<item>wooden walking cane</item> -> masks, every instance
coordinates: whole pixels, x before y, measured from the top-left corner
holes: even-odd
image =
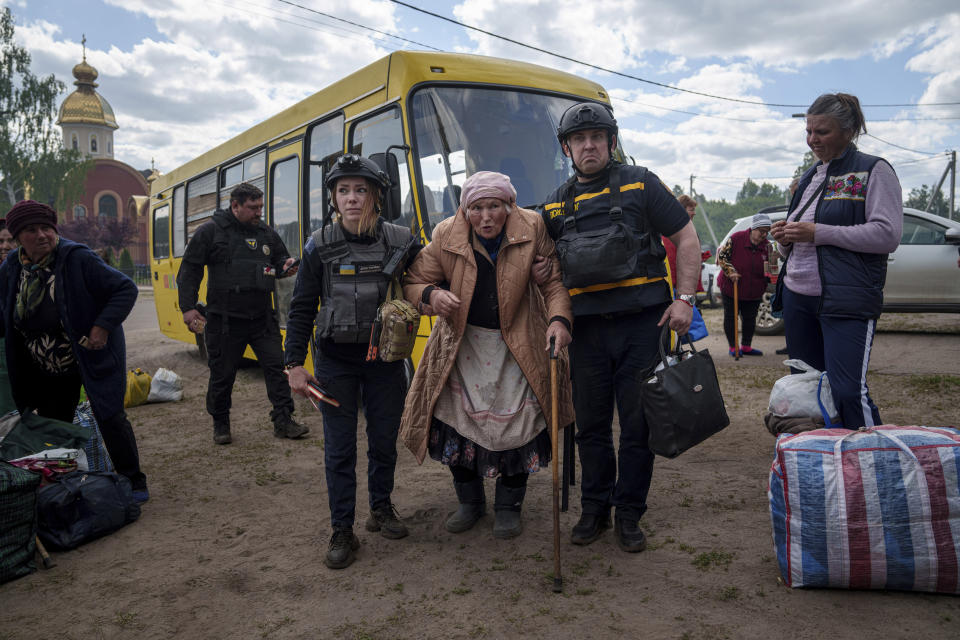
[[[734,327],[733,331],[734,335],[734,354],[735,360],[739,360],[740,356],[739,330],[738,321],[739,317],[738,288],[739,278],[733,281],[734,319]]]
[[[559,404],[558,397],[558,383],[556,341],[555,337],[550,338],[550,370],[551,392],[551,420],[552,468],[553,528],[554,558],[554,573],[553,592],[562,594],[562,580],[560,558],[559,489],[559,469],[558,448],[559,424],[558,408]]]
[[[36,548],[41,558],[44,569],[49,569],[55,567],[56,565],[51,558],[44,546],[40,541],[39,537],[35,537]]]

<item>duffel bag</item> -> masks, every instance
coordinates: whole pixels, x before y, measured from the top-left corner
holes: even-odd
[[[41,475],[16,467],[0,460],[0,584],[31,573],[36,570],[35,555],[37,488],[41,481]]]
[[[779,437],[769,479],[768,494],[776,556],[783,579],[790,587],[826,587],[860,589],[891,589],[960,594],[958,559],[960,552],[960,430],[945,427],[881,426],[858,430],[823,429]]]
[[[126,477],[110,472],[74,472],[63,476],[59,481],[42,488],[39,492],[38,505],[38,535],[44,544],[57,549],[72,549],[85,543],[113,532],[138,518],[140,514],[140,507],[134,500],[130,483]]]

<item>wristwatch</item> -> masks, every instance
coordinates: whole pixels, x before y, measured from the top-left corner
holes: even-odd
[[[686,303],[691,307],[695,307],[696,298],[695,294],[679,294],[678,299]]]

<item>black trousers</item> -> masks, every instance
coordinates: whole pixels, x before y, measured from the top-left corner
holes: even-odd
[[[283,374],[282,338],[275,317],[269,314],[256,319],[224,318],[221,314],[209,313],[205,333],[210,373],[206,401],[207,410],[215,422],[229,424],[229,416],[232,403],[232,388],[247,345],[252,348],[262,369],[268,397],[273,407],[269,417],[275,422],[282,417],[289,417],[294,412],[294,404],[288,383]]]
[[[594,315],[576,317],[570,350],[578,449],[582,468],[581,497],[582,513],[603,516],[614,505],[618,518],[639,520],[647,509],[646,501],[652,480],[654,457],[648,446],[649,430],[643,411],[641,395],[637,390],[643,376],[658,355],[660,330],[656,325],[667,306],[663,303],[636,313],[607,317]],[[619,446],[615,449],[612,426],[614,406],[618,413],[620,428]]]
[[[745,300],[739,299],[738,304],[739,313],[741,320],[741,345],[746,346],[751,346],[755,330],[758,311],[761,300]],[[729,348],[734,350],[736,338],[734,334],[734,299],[723,294],[724,320],[724,330]]]
[[[40,416],[72,423],[80,395],[82,381],[79,371],[61,375],[50,374],[38,366],[28,357],[20,359],[25,363],[23,371],[16,374],[27,378],[20,387],[23,391],[17,402],[19,410],[35,409]],[[117,473],[128,478],[134,490],[147,489],[146,476],[141,472],[137,443],[132,427],[123,410],[115,415],[107,417],[95,415],[102,438]]]

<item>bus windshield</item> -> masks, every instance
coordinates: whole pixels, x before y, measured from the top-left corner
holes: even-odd
[[[539,205],[548,194],[573,174],[571,163],[562,153],[556,137],[557,126],[563,111],[580,99],[508,89],[455,86],[430,86],[417,90],[412,99],[413,127],[423,188],[423,200],[431,227],[441,220],[454,214],[459,203],[460,188],[467,177],[480,170],[497,171],[509,176],[518,194],[518,206],[529,208]]]

